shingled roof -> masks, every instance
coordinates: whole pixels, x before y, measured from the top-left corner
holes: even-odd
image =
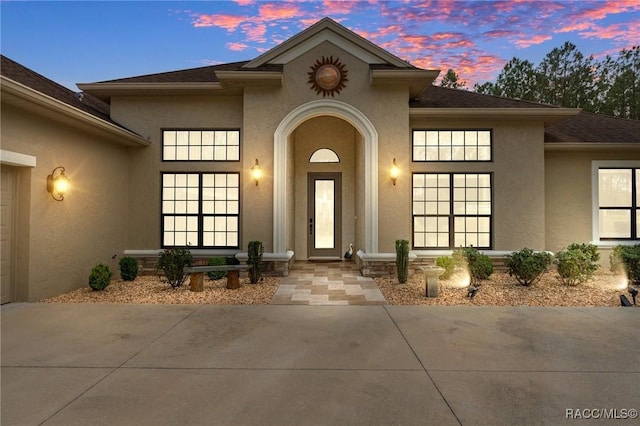
[[[447,88],[439,86],[432,85],[418,98],[410,100],[410,108],[558,108],[550,105],[528,101],[518,100],[489,95],[481,94],[465,90]]]
[[[640,144],[640,120],[625,119],[604,115],[591,113],[582,111],[576,116],[558,123],[550,126],[545,129],[545,142],[556,143],[570,142],[579,143],[629,143]]]
[[[1,60],[0,65],[0,74],[5,77],[64,103],[95,116],[116,125],[110,118],[109,111],[109,105],[95,97],[85,93],[81,95],[41,75],[2,55],[0,55]]]
[[[282,65],[269,65],[249,70],[242,68],[248,61],[215,65],[182,70],[173,71],[130,77],[98,82],[98,83],[200,83],[219,82],[215,71],[244,71],[248,72],[261,71],[282,71]]]
[[[605,115],[583,112],[545,128],[545,142],[552,143],[636,143],[640,144],[640,120],[623,119]],[[464,90],[454,89],[437,86],[432,86],[420,97],[410,101],[410,108],[553,108],[559,107],[546,104],[482,94]]]

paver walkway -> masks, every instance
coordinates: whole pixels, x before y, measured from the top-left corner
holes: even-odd
[[[359,270],[354,261],[338,261],[336,262],[296,262],[287,277],[282,278],[278,289],[272,299],[271,304],[286,305],[294,304],[299,305],[379,305],[386,304],[386,300],[372,278],[362,277]]]

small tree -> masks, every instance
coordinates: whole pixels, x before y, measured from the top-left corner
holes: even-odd
[[[247,262],[250,267],[249,272],[250,283],[255,284],[260,280],[262,274],[261,269],[262,258],[264,250],[263,245],[261,241],[250,241],[248,245],[248,262]]]
[[[175,247],[164,250],[161,254],[157,264],[157,268],[162,269],[164,273],[165,280],[175,289],[180,287],[185,281],[188,275],[184,271],[185,266],[193,266],[194,260],[188,248],[186,247]]]
[[[408,278],[408,274],[409,268],[408,264],[409,250],[409,244],[408,240],[396,240],[395,244],[396,252],[396,258],[397,276],[399,283],[406,283]]]
[[[551,254],[546,252],[535,252],[531,249],[525,248],[517,252],[515,252],[510,255],[506,256],[505,262],[509,275],[516,278],[519,283],[524,286],[529,286],[538,282],[551,265],[553,258]]]

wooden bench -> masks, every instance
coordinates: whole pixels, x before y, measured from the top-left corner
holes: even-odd
[[[222,271],[227,272],[227,280],[226,289],[236,289],[240,287],[239,278],[239,272],[242,270],[246,270],[251,267],[248,265],[220,265],[218,266],[205,266],[185,267],[184,272],[190,274],[190,290],[196,292],[202,292],[203,290],[204,273],[209,272],[220,272]]]

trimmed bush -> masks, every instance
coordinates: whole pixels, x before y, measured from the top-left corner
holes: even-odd
[[[640,244],[636,245],[630,246],[617,246],[614,251],[614,254],[619,258],[619,262],[626,274],[630,284],[640,285]]]
[[[207,266],[223,266],[227,265],[226,259],[222,257],[216,257],[208,259]],[[227,275],[227,271],[211,271],[206,273],[210,280],[218,280],[223,278]]]
[[[552,262],[553,258],[551,254],[546,252],[536,252],[529,248],[525,248],[506,257],[505,262],[509,275],[515,278],[522,286],[529,286],[534,284],[541,279],[541,278],[548,269]]]
[[[474,286],[480,286],[481,282],[489,278],[493,272],[493,264],[489,256],[479,252],[475,247],[467,247],[454,250],[453,255],[455,266],[459,266],[467,268],[471,277],[471,284]]]
[[[261,241],[250,241],[248,245],[248,260],[247,262],[250,267],[248,272],[249,272],[250,283],[255,285],[259,281],[262,275],[261,266],[262,261],[262,257],[264,250],[263,245]]]
[[[124,257],[119,260],[119,267],[121,279],[125,281],[133,281],[137,277],[139,270],[138,264],[135,258],[129,257]]]
[[[113,274],[108,266],[104,264],[100,263],[93,268],[89,276],[89,286],[95,291],[101,291],[105,289],[110,283],[111,278]]]
[[[558,274],[562,283],[566,285],[574,286],[586,282],[592,277],[599,267],[598,261],[600,257],[597,247],[591,244],[583,244],[575,243],[568,246],[566,250],[562,250],[556,254],[555,259]]]
[[[614,274],[619,274],[625,272],[624,265],[622,261],[622,251],[625,246],[617,245],[613,250],[609,257],[610,265],[610,272]]]
[[[454,272],[456,266],[453,257],[449,256],[442,256],[437,258],[435,262],[437,266],[444,268],[445,272],[440,277],[441,279],[446,280],[450,279]]]
[[[396,259],[397,277],[399,283],[406,283],[408,278],[409,267],[408,263],[409,253],[409,244],[408,240],[395,240],[396,255]]]
[[[188,275],[184,271],[185,266],[193,266],[194,260],[188,248],[184,247],[175,247],[164,250],[161,254],[156,267],[163,270],[165,280],[175,289],[180,287],[185,281]]]
[[[469,263],[469,272],[471,276],[472,280],[472,284],[475,286],[479,286],[482,281],[489,279],[492,274],[494,269],[493,264],[489,256],[482,254],[478,254],[473,261]]]

